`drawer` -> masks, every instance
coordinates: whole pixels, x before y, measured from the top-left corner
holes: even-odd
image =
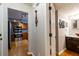
[[[79,41],[75,40],[71,40],[71,43],[77,45],[79,45]]]
[[[74,46],[77,48],[74,48],[74,51],[78,53],[79,53],[79,45]]]
[[[70,43],[66,43],[66,47],[67,49],[72,51],[77,52],[79,53],[79,45],[77,44],[75,44],[71,42]]]
[[[66,38],[66,42],[74,44],[78,44],[79,46],[79,39],[75,38],[77,39],[73,38]]]

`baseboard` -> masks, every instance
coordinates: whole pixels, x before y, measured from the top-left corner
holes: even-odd
[[[28,52],[28,56],[29,55],[35,56],[33,52]]]
[[[33,52],[32,55],[33,56],[35,56]]]
[[[59,52],[59,56],[60,55],[66,50],[66,48],[62,50]]]

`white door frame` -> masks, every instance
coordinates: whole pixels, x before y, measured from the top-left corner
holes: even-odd
[[[51,54],[54,56],[58,56],[58,14],[57,10],[56,10],[54,5],[52,4],[50,4],[51,8],[51,28],[50,29],[48,25],[49,30],[51,29],[52,36],[51,39],[51,47],[50,44],[49,42],[49,47],[50,45],[49,49],[50,51],[50,47],[52,51]],[[49,41],[50,43],[50,39],[49,37]],[[51,32],[47,33],[49,34]],[[50,15],[48,16],[50,17]],[[49,18],[49,19],[50,19],[50,18]]]
[[[55,56],[56,56],[56,23],[55,19],[56,21],[55,14],[55,8],[53,4],[51,2],[51,31],[52,35],[51,40],[51,45],[52,55]]]

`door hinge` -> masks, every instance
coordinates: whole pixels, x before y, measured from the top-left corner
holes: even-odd
[[[52,33],[49,33],[49,37],[52,37]]]
[[[49,11],[50,10],[53,8],[49,7]]]

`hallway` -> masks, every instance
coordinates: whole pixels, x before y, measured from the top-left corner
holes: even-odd
[[[9,52],[9,56],[27,56],[28,48],[28,40],[22,40],[18,41],[13,41],[11,46],[12,48],[7,52]]]
[[[5,4],[2,4],[1,9],[2,14],[1,17],[2,17],[1,24],[2,24],[1,26],[2,30],[1,28],[1,33],[2,43],[1,43],[3,50],[2,55],[5,56],[29,56],[28,53],[32,55],[37,56],[48,56],[53,55],[51,56],[56,56],[56,53],[60,54],[60,52],[61,52],[65,49],[67,49],[67,51],[63,52],[60,56],[73,56],[77,55],[78,56],[79,54],[77,54],[71,51],[70,51],[66,48],[73,48],[75,50],[79,51],[79,36],[75,35],[78,34],[79,34],[79,11],[78,13],[79,7],[78,9],[79,5],[79,4],[66,4],[62,3],[64,4],[58,3],[32,3],[34,4],[30,3],[31,4],[24,3],[26,4],[22,3],[17,3],[11,4],[13,3],[9,3]],[[15,37],[16,38],[22,38],[22,40],[20,40],[16,41]],[[8,50],[9,47],[10,47],[12,48]],[[77,12],[72,12],[75,11]],[[29,40],[26,40],[27,39]],[[29,52],[30,50],[30,53]]]

